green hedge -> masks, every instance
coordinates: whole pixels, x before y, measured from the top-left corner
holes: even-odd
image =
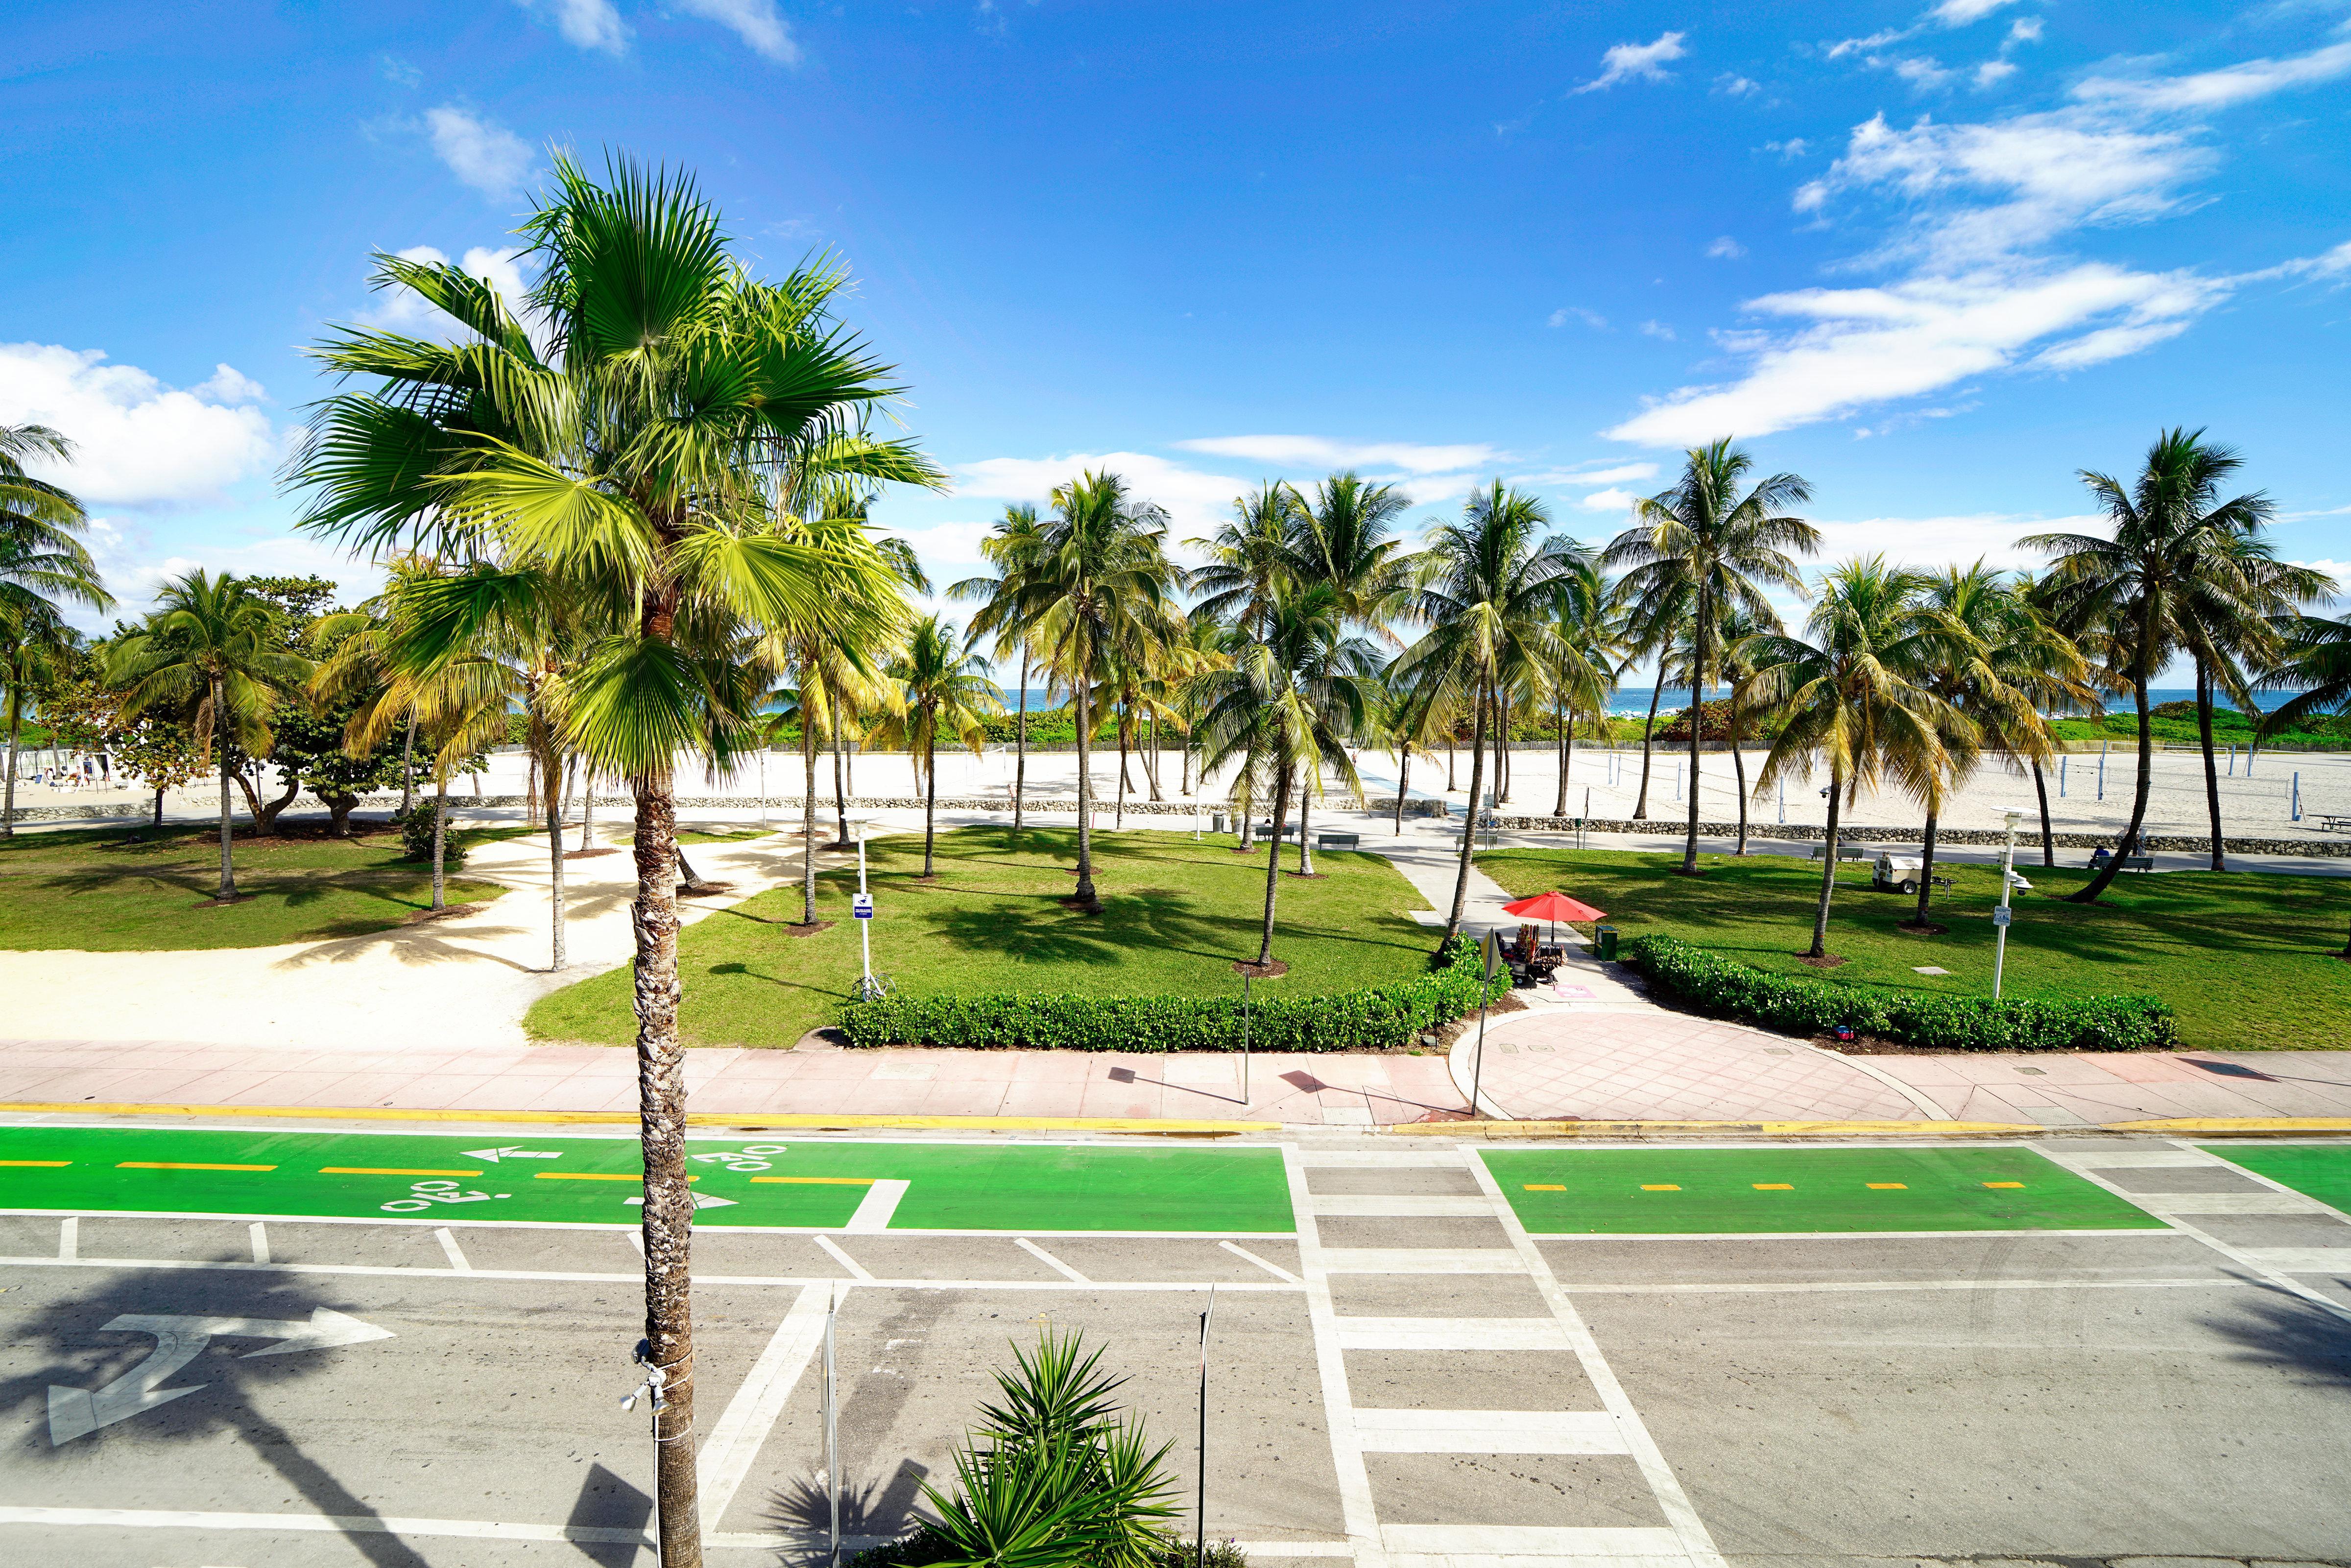
[[[1841,1025],[1876,1038],[1932,1049],[1958,1051],[2135,1051],[2172,1049],[2178,1042],[2177,1020],[2167,1003],[2148,996],[2098,996],[2064,1001],[1954,996],[1914,996],[1766,973],[1667,936],[1641,936],[1626,945],[1625,958],[1652,981],[1704,1012],[1795,1035],[1830,1034]]]
[[[1089,997],[1050,993],[975,992],[883,998],[843,1004],[840,1022],[852,1048],[903,1044],[1155,1052],[1237,1051],[1242,1044],[1242,1005],[1238,998],[1176,996]],[[1416,1035],[1462,1017],[1479,1004],[1481,964],[1477,945],[1457,937],[1426,976],[1362,989],[1309,997],[1255,996],[1248,1024],[1251,1050],[1306,1052],[1391,1049],[1409,1043]],[[1497,974],[1492,995],[1507,990],[1509,976]]]

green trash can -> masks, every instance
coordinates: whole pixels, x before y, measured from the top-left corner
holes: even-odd
[[[1615,926],[1605,925],[1595,925],[1594,931],[1596,956],[1602,961],[1613,962],[1617,959],[1619,934]]]

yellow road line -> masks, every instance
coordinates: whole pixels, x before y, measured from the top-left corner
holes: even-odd
[[[275,1165],[127,1161],[119,1162],[116,1168],[127,1169],[266,1172],[279,1168]]]
[[[632,1182],[642,1184],[644,1179],[643,1173],[609,1173],[549,1172],[534,1172],[534,1179],[610,1181]],[[686,1178],[689,1183],[700,1180],[699,1176],[690,1175]]]
[[[1644,1184],[1641,1189],[1645,1191],[1678,1191],[1683,1190],[1678,1184]]]
[[[10,1167],[39,1167],[51,1168],[68,1166],[71,1162],[60,1160],[0,1160],[0,1166]]]
[[[755,1130],[847,1131],[873,1129],[955,1130],[983,1132],[1102,1132],[1186,1135],[1279,1133],[1285,1124],[1271,1121],[1027,1116],[719,1113],[689,1112],[684,1119],[690,1126]],[[261,1117],[316,1121],[370,1121],[587,1125],[639,1125],[639,1113],[568,1112],[181,1103],[0,1102],[0,1114],[50,1114],[177,1117]],[[2021,1130],[2042,1131],[2029,1124]]]
[[[1997,1181],[1995,1182],[1986,1182],[1981,1185],[1988,1188],[2022,1188],[2026,1184],[2014,1181]]]
[[[1532,1191],[1565,1191],[1565,1186],[1562,1184],[1524,1184],[1524,1190]]]
[[[1868,1183],[1865,1185],[1871,1190],[1907,1190],[1907,1184],[1896,1183]]]
[[[320,1174],[343,1174],[381,1176],[476,1176],[482,1173],[476,1169],[385,1167],[320,1167]]]
[[[1793,1184],[1773,1183],[1756,1183],[1751,1185],[1755,1190],[1762,1191],[1767,1190],[1793,1190]]]
[[[787,1184],[872,1186],[877,1178],[862,1178],[837,1176],[754,1176],[748,1179],[755,1183],[777,1183]]]

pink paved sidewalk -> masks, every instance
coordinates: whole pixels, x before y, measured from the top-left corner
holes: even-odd
[[[687,1079],[693,1110],[728,1113],[1250,1120],[1361,1126],[1467,1114],[1467,1103],[1452,1085],[1444,1056],[1254,1054],[1248,1098],[1241,1095],[1241,1058],[1228,1056],[921,1050],[817,1051],[705,1049],[687,1052]],[[307,1048],[236,1047],[163,1041],[97,1042],[0,1041],[0,1101],[537,1111],[629,1112],[637,1106],[632,1051],[580,1045],[329,1053]]]

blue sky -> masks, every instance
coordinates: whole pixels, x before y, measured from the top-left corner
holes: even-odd
[[[2235,7],[1988,0],[1819,6],[1101,4],[1000,0],[893,7],[718,0],[143,5],[19,0],[0,51],[10,220],[0,227],[0,420],[41,419],[77,437],[105,562],[127,602],[186,566],[371,576],[291,533],[273,468],[320,382],[298,351],[329,322],[416,314],[365,288],[370,251],[429,248],[518,288],[509,232],[551,144],[619,149],[695,169],[745,253],[771,271],[830,246],[862,279],[849,314],[914,389],[899,417],[957,478],[955,496],[891,497],[876,514],[946,576],[965,573],[988,519],[1085,464],[1116,465],[1196,535],[1260,477],[1311,478],[1343,463],[1407,483],[1429,520],[1490,474],[1540,490],[1564,528],[1596,540],[1621,526],[1629,496],[1663,487],[1681,447],[1725,433],[1812,480],[1832,551],[2024,563],[2013,538],[2081,515],[2080,466],[2128,470],[2161,425],[2208,425],[2280,504],[2284,554],[2351,564],[2351,481],[2342,459],[2351,302],[2351,8],[2292,0]]]

